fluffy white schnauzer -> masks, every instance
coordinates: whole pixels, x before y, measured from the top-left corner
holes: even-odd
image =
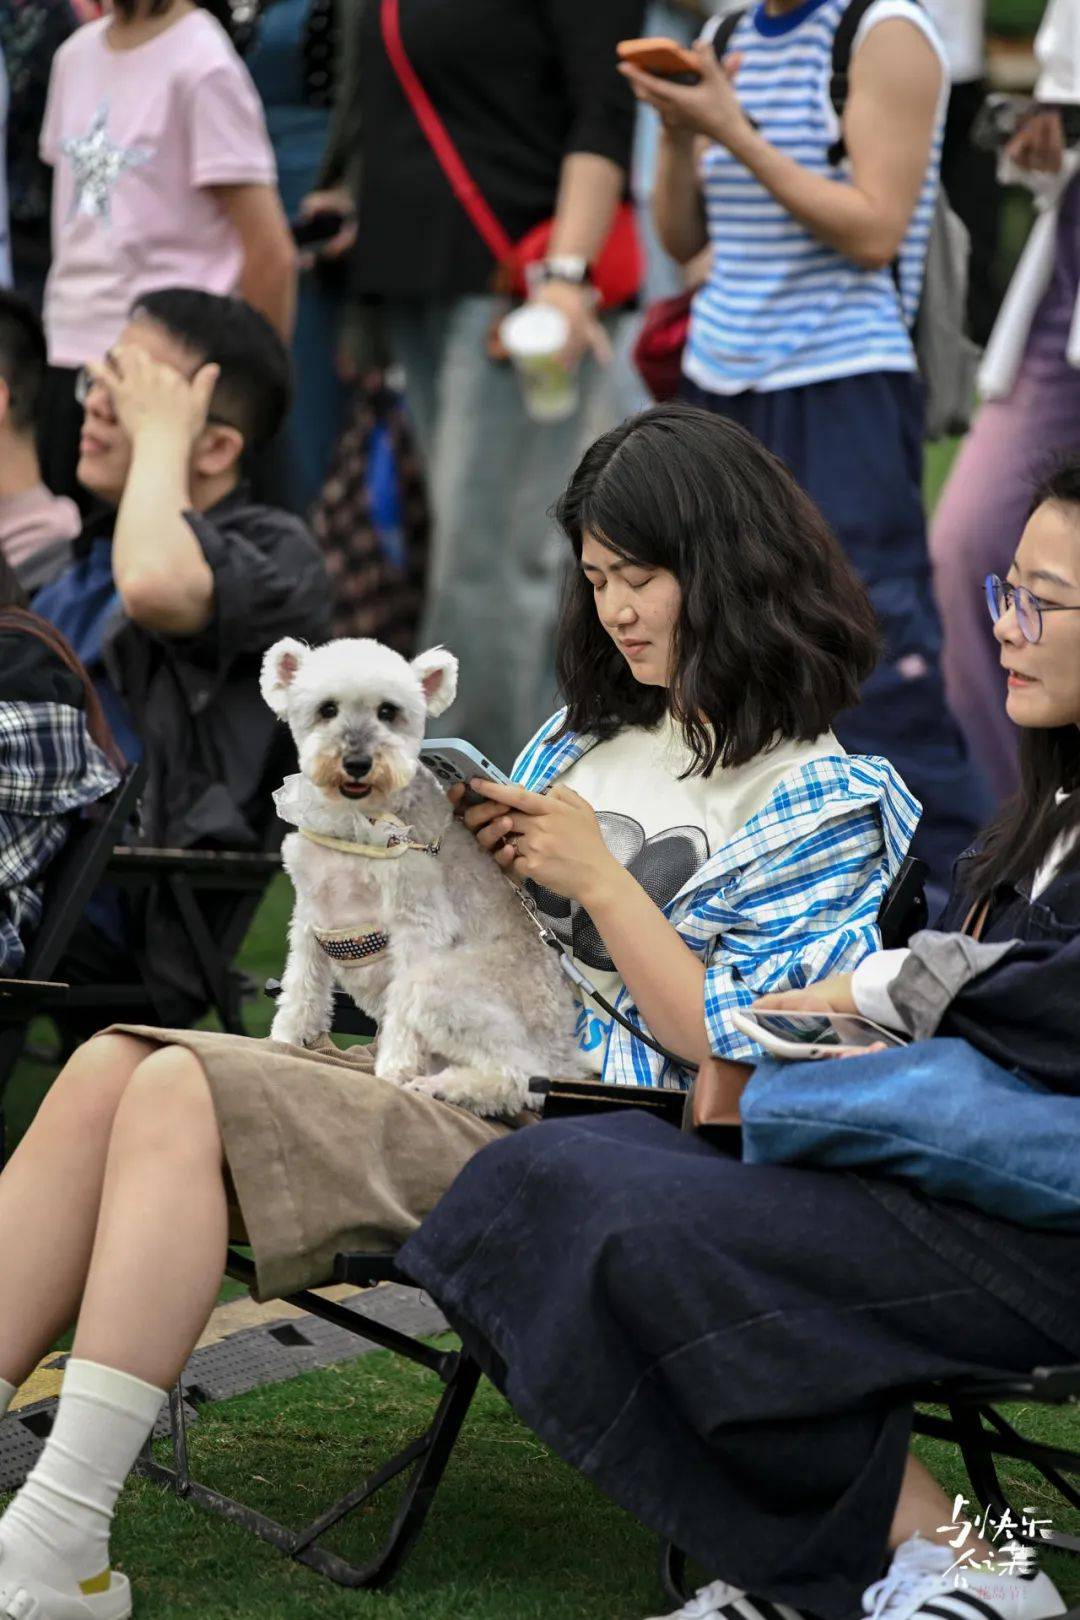
[[[329,1030],[335,983],[380,1025],[375,1068],[378,1077],[488,1116],[513,1115],[527,1104],[530,1076],[578,1077],[586,1073],[576,1041],[574,996],[553,954],[540,940],[506,878],[458,820],[434,775],[418,760],[427,716],[443,713],[456,693],[457,659],[443,648],[430,649],[410,662],[375,640],[343,639],[312,650],[287,637],[265,654],[260,688],[268,705],[290,724],[302,770],[274,794],[280,815],[300,828],[284,841],[283,858],[296,893],[281,995],[270,1035],[275,1040],[306,1047]]]

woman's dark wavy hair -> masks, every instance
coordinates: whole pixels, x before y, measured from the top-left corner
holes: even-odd
[[[586,533],[628,561],[671,571],[683,596],[673,642],[674,671],[669,688],[640,685],[598,619],[591,586],[578,567],[567,581],[558,635],[557,671],[568,708],[561,736],[572,730],[607,738],[628,725],[653,726],[670,709],[697,761],[692,770],[707,777],[717,766],[739,766],[783,740],[813,740],[828,729],[839,712],[857,703],[859,686],[874,666],[878,637],[869,598],[821,515],[783,464],[745,430],[702,409],[672,404],[648,410],[601,437],[587,451],[554,511],[579,560]]]
[[[1019,743],[1020,786],[1017,793],[986,832],[981,849],[969,868],[969,886],[973,897],[989,896],[998,883],[1015,882],[1037,872],[1058,838],[1073,831],[1076,835],[1062,864],[1065,871],[1080,867],[1080,793],[1072,791],[1080,787],[1080,729],[1072,724],[1056,728],[1022,728]],[[1080,458],[1069,458],[1049,473],[1037,487],[1029,513],[1050,502],[1066,509],[1080,536]],[[1072,795],[1060,805],[1056,803],[1057,790],[1064,788]]]

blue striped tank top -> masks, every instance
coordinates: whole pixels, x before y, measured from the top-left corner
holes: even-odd
[[[729,396],[746,390],[771,391],[880,370],[910,372],[917,368],[909,331],[917,312],[936,197],[948,81],[941,47],[929,18],[915,0],[880,0],[867,11],[853,44],[853,59],[870,29],[888,17],[907,17],[928,36],[943,63],[942,92],[927,175],[899,255],[899,287],[891,267],[866,270],[820,241],[776,201],[762,184],[721,145],[708,146],[701,161],[701,180],[713,260],[709,279],[694,300],[684,364],[685,375],[704,390]],[[727,49],[743,58],[734,82],[740,102],[770,142],[809,171],[843,183],[850,169],[829,164],[828,153],[840,130],[829,96],[833,37],[849,0],[804,0],[793,12],[771,17],[759,3],[741,17]]]

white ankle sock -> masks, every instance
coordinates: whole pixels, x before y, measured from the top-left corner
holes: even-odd
[[[0,1377],[0,1417],[6,1414],[18,1387]]]
[[[67,1363],[54,1426],[35,1467],[0,1519],[0,1547],[5,1565],[59,1588],[75,1588],[108,1570],[110,1526],[115,1502],[127,1476],[158,1415],[166,1393],[131,1375],[89,1361],[74,1359]]]

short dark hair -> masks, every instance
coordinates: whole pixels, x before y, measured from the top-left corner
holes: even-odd
[[[289,355],[282,341],[267,319],[238,297],[217,295],[198,289],[174,287],[143,294],[131,308],[128,318],[151,320],[205,363],[212,362],[221,367],[211,406],[243,433],[246,449],[257,449],[271,440],[280,427],[290,406],[291,374]]]
[[[1055,728],[1019,727],[1019,789],[987,830],[979,853],[967,872],[972,899],[990,895],[1000,883],[1014,883],[1035,873],[1061,838],[1065,851],[1060,868],[1068,872],[1080,867],[1080,751],[1080,730],[1074,723]],[[1080,457],[1070,457],[1051,466],[1036,486],[1029,510],[1029,518],[1045,503],[1065,508],[1080,532]],[[1056,794],[1065,788],[1067,795],[1059,805]]]
[[[704,409],[664,404],[630,419],[598,439],[586,453],[554,511],[579,560],[586,532],[627,560],[669,570],[680,583],[682,598],[674,639],[674,670],[669,688],[640,685],[598,620],[591,587],[579,568],[567,582],[558,637],[557,670],[568,708],[563,730],[610,736],[626,725],[655,725],[667,709],[680,722],[701,774],[746,763],[780,740],[812,740],[827,730],[839,712],[853,705],[877,655],[877,632],[870,600],[822,517],[783,464],[742,428]]]
[[[19,432],[30,433],[36,428],[40,413],[47,361],[46,343],[41,322],[31,305],[16,293],[0,288],[0,374],[8,386],[10,397],[9,413],[12,424]]]

